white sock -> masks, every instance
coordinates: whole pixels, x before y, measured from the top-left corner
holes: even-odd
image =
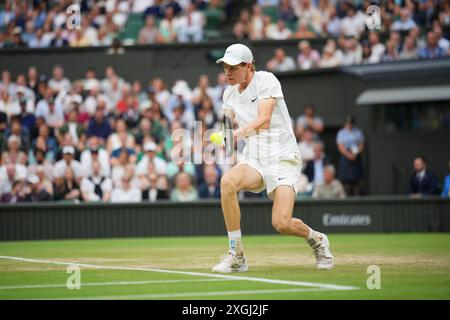
[[[242,247],[241,234],[241,230],[235,230],[237,231],[228,232],[229,244],[229,249],[236,252],[237,253],[242,253]]]
[[[307,237],[307,240],[316,239],[318,237],[319,233],[316,231],[315,231],[311,228],[309,228],[309,233]]]

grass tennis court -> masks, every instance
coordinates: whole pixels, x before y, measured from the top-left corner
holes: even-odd
[[[334,270],[315,270],[314,257],[304,241],[297,238],[281,236],[244,236],[244,248],[250,268],[249,272],[223,275],[211,274],[211,268],[225,252],[227,241],[226,237],[203,237],[40,241],[0,242],[0,299],[204,299],[434,299],[450,299],[450,234],[446,233],[410,234],[328,234],[336,265]],[[68,278],[67,267],[72,263],[79,263],[81,272],[81,289],[70,290],[65,286]],[[367,269],[372,264],[381,268],[381,290],[369,290],[365,284],[369,276]]]

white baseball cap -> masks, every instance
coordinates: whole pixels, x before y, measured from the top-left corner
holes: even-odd
[[[153,141],[149,141],[151,142],[146,143],[144,147],[144,151],[154,151],[152,152],[156,151],[157,147],[155,143]]]
[[[226,50],[223,58],[217,60],[216,63],[225,63],[232,66],[237,65],[241,63],[252,63],[253,61],[253,56],[251,50],[246,46],[242,44],[234,44],[229,46]]]

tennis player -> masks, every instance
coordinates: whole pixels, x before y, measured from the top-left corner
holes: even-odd
[[[292,128],[291,121],[279,81],[271,72],[255,71],[253,55],[249,48],[242,44],[233,44],[227,48],[223,58],[219,59],[216,63],[222,63],[230,86],[225,91],[223,95],[224,115],[236,119],[239,129],[233,131],[235,139],[245,139],[246,145],[243,151],[243,159],[221,178],[221,203],[229,240],[229,250],[221,262],[213,267],[212,271],[223,273],[248,271],[248,266],[244,256],[240,223],[240,210],[237,193],[242,190],[258,193],[266,189],[269,198],[273,200],[272,217],[272,225],[279,233],[304,238],[314,251],[317,269],[333,269],[333,258],[327,236],[310,228],[298,218],[291,218],[297,191],[296,186],[301,172],[302,162]]]

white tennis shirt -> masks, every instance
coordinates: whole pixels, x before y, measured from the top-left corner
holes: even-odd
[[[234,112],[237,123],[241,129],[258,118],[258,105],[260,100],[272,97],[276,99],[276,104],[272,116],[269,129],[262,131],[258,134],[245,138],[246,145],[243,152],[244,159],[256,160],[279,159],[291,159],[295,154],[300,157],[288,110],[283,95],[280,82],[273,73],[262,71],[257,71],[254,75],[250,83],[241,94],[238,89],[238,84],[227,87],[223,95],[224,109],[230,109]]]

